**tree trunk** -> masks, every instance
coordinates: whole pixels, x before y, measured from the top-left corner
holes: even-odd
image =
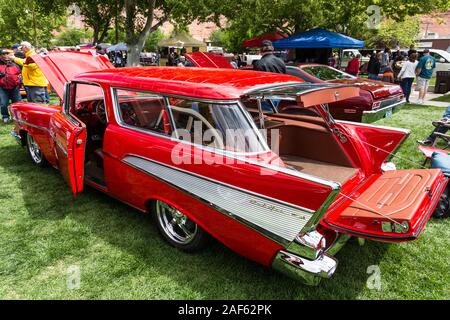
[[[126,13],[126,29],[127,27],[126,42],[128,47],[127,66],[135,66],[139,65],[140,59],[140,54],[145,44],[146,40],[150,33],[155,27],[159,27],[160,21],[157,25],[152,28],[156,0],[149,0],[149,5],[148,9],[146,13],[146,17],[147,21],[144,27],[140,32],[136,32],[134,23],[134,19],[136,14],[135,1],[131,0],[125,1]]]
[[[137,43],[135,44],[127,44],[128,48],[127,62],[127,66],[138,66],[140,62],[140,53],[142,49],[142,47],[140,47]]]
[[[98,44],[99,34],[99,28],[98,26],[94,26],[93,31],[93,44]]]

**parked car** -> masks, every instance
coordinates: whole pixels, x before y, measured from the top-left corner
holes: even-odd
[[[385,117],[390,117],[395,112],[399,110],[405,103],[404,95],[400,86],[398,85],[362,78],[358,78],[329,66],[318,64],[303,64],[287,67],[287,73],[310,83],[328,83],[354,85],[360,87],[360,96],[329,104],[330,112],[335,119],[370,123]],[[283,112],[283,110],[278,111]]]
[[[40,167],[49,165],[59,170],[76,196],[88,185],[124,202],[144,213],[152,214],[162,237],[175,247],[185,251],[193,251],[205,246],[209,234],[238,254],[312,285],[333,275],[337,266],[335,255],[352,235],[387,242],[411,241],[419,237],[444,192],[448,181],[440,170],[404,170],[383,172],[382,167],[389,156],[409,135],[407,130],[336,121],[327,112],[326,104],[359,96],[359,88],[339,85],[306,83],[292,76],[248,71],[216,69],[153,67],[114,69],[106,58],[82,53],[58,52],[33,58],[64,102],[62,106],[36,104],[22,102],[9,106],[16,126],[11,134],[27,149],[34,164]],[[261,105],[275,100],[304,109],[305,115],[269,114],[263,112]],[[261,132],[262,127],[266,130],[267,139]]]

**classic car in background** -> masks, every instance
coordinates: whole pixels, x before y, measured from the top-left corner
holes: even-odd
[[[208,52],[194,52],[192,53],[187,53],[186,56],[194,65],[196,67],[210,68],[214,68],[233,69],[233,68],[228,59],[222,55],[214,53]]]
[[[326,84],[307,84],[292,76],[248,71],[188,68],[137,68],[109,69],[110,63],[103,57],[77,53],[52,53],[47,56],[33,57],[50,81],[55,91],[64,102],[62,106],[17,103],[10,106],[15,123],[13,134],[28,151],[36,166],[50,165],[59,169],[75,195],[83,191],[85,184],[93,187],[145,213],[152,214],[162,237],[180,250],[193,251],[205,246],[208,234],[238,254],[312,285],[333,275],[338,264],[334,256],[352,235],[387,242],[411,241],[419,237],[446,188],[447,180],[440,170],[405,170],[384,172],[381,168],[389,156],[408,136],[408,131],[347,122],[335,122],[327,111],[326,104],[359,96],[359,88]],[[280,105],[290,105],[307,111],[302,115],[264,114],[262,105],[279,99]],[[259,130],[266,129],[267,139]],[[228,139],[228,132],[234,132],[232,139]]]
[[[330,112],[336,119],[368,123],[373,122],[387,116],[391,116],[394,112],[398,111],[405,103],[404,96],[401,87],[398,85],[360,78],[358,78],[329,66],[317,64],[303,64],[294,66],[288,66],[287,69],[288,74],[295,76],[307,82],[314,83],[328,83],[354,85],[360,87],[360,96],[338,102],[329,104]],[[283,110],[278,111],[283,112]]]

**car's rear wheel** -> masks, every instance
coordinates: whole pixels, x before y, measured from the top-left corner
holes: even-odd
[[[156,200],[154,207],[154,217],[159,231],[165,240],[174,247],[187,252],[192,252],[200,250],[207,244],[208,236],[206,232],[199,226],[178,210],[163,201]]]
[[[47,161],[44,156],[40,148],[34,139],[31,134],[27,134],[27,149],[31,159],[36,166],[40,167],[44,167],[47,165]]]

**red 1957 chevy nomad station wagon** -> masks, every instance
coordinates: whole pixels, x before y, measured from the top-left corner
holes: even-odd
[[[326,84],[307,84],[292,76],[236,70],[184,68],[136,68],[114,69],[104,57],[83,53],[65,52],[33,57],[48,78],[62,102],[61,106],[16,103],[10,107],[16,125],[12,133],[28,151],[36,166],[50,165],[60,170],[75,195],[88,185],[108,194],[141,211],[153,215],[159,231],[170,244],[182,250],[191,251],[201,248],[210,235],[241,255],[313,285],[333,275],[338,265],[334,256],[351,236],[389,242],[411,241],[419,236],[436,207],[448,182],[440,170],[418,170],[382,171],[383,164],[409,134],[407,130],[336,121],[329,114],[326,104],[359,95],[359,88]],[[293,115],[265,113],[264,106],[276,100],[279,105],[292,105],[304,111]]]

